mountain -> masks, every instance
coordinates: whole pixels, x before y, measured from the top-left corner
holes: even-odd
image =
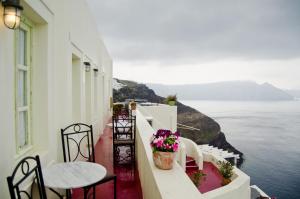
[[[297,99],[300,99],[300,90],[285,90],[285,92]]]
[[[198,130],[192,130],[184,129],[178,126],[178,129],[183,137],[189,138],[198,144],[210,144],[228,151],[240,154],[241,158],[239,164],[241,164],[243,160],[243,154],[232,146],[226,140],[225,134],[222,132],[219,124],[211,118],[196,110],[177,101],[177,122],[184,125],[193,127]],[[122,102],[128,99],[145,99],[150,102],[159,103],[164,103],[165,98],[158,95],[151,89],[148,88],[145,84],[141,84],[131,81],[115,79],[113,81],[113,96],[114,102]]]
[[[221,82],[205,84],[181,85],[174,85],[152,84],[147,84],[150,88],[154,90],[157,94],[165,97],[171,94],[177,94],[178,98],[184,100],[225,100],[250,101],[285,100],[292,100],[295,98],[283,90],[282,90],[268,83],[260,84],[250,81],[232,81],[228,82]]]

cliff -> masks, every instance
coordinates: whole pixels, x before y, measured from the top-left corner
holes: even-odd
[[[221,129],[219,124],[211,118],[200,112],[194,109],[179,102],[176,103],[177,107],[178,117],[177,119],[178,123],[196,128],[197,130],[189,130],[178,127],[178,129],[183,137],[189,138],[198,144],[210,144],[237,154],[240,154],[241,157],[244,155],[227,142],[224,133],[221,132]],[[121,102],[127,99],[145,99],[150,102],[159,103],[164,103],[165,99],[166,98],[156,95],[152,89],[150,89],[144,84],[140,84],[135,82],[124,80],[115,80],[113,87],[113,94],[114,102]],[[241,158],[240,165],[244,159]]]

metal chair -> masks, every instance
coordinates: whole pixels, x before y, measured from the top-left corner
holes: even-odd
[[[113,112],[113,117],[128,117],[132,116],[132,111],[127,108],[124,107],[119,110]]]
[[[136,117],[131,115],[116,115],[118,116],[113,116],[113,150],[114,164],[123,164],[130,163],[134,165],[135,165],[135,149],[136,127]]]
[[[30,179],[37,183],[39,198],[42,199],[47,199],[43,178],[40,161],[39,156],[32,157],[30,156],[24,158],[18,163],[11,176],[7,177],[7,181],[9,189],[11,199],[21,199],[22,197],[23,196],[29,199],[33,199],[33,189],[33,185],[31,186],[30,193],[26,190],[20,190],[22,189],[22,185],[20,185],[29,179]]]
[[[79,160],[85,160],[91,162],[95,162],[94,144],[93,135],[93,129],[92,125],[89,125],[81,123],[77,123],[68,126],[61,130],[61,135],[63,151],[64,161],[67,162],[71,162]],[[116,183],[117,177],[113,174],[107,174],[105,178],[98,182],[88,187],[84,187],[84,198],[87,198],[89,190],[93,187],[93,198],[95,199],[95,186],[113,180],[114,182],[114,198],[116,199]],[[67,191],[67,195],[70,195],[70,191],[71,190]]]

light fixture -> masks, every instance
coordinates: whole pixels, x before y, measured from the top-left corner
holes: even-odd
[[[6,27],[10,29],[15,29],[19,27],[21,18],[21,13],[23,9],[23,8],[20,4],[20,0],[1,0],[4,8],[3,16],[3,20]]]
[[[98,68],[94,68],[93,71],[94,69],[94,76],[97,77],[98,75]]]
[[[85,71],[88,72],[90,72],[91,66],[90,62],[84,62],[85,67]]]

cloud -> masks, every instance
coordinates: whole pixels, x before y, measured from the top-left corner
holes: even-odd
[[[114,59],[118,61],[154,61],[167,64],[194,63],[227,59],[252,60],[271,60],[292,59],[300,57],[300,11],[300,0],[223,0],[150,0],[88,0],[95,17],[99,28]]]
[[[114,77],[122,79],[135,80],[133,81],[148,83],[179,84],[200,84],[212,82],[227,81],[234,81],[238,80],[243,81],[247,80],[263,83],[268,82],[280,88],[300,89],[300,83],[298,75],[300,72],[300,59],[293,59],[291,60],[263,60],[248,62],[236,60],[217,61],[213,62],[201,63],[189,65],[186,64],[169,67],[162,67],[160,62],[130,62],[132,61],[124,62],[120,62],[116,61],[115,65],[120,66],[114,72]]]

